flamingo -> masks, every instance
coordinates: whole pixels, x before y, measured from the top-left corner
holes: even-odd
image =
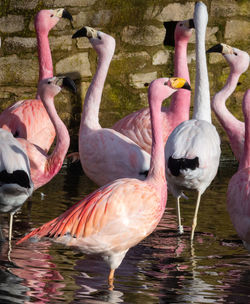
[[[150,114],[149,108],[144,108],[127,116],[116,122],[112,128],[120,133],[125,135],[147,152],[150,153],[152,141]],[[168,137],[175,127],[181,123],[181,122],[189,119],[189,115],[191,92],[186,90],[178,90],[173,96],[169,107],[163,107],[161,112],[163,124],[163,142],[166,143]],[[193,20],[187,20],[183,21],[179,21],[176,26],[175,31],[175,44],[174,67],[174,75],[180,77],[185,78],[190,83],[187,61],[187,45],[192,34]]]
[[[173,195],[177,198],[177,213],[179,228],[179,233],[183,234],[183,228],[181,224],[180,203],[180,198],[184,195],[182,191],[186,189],[195,189],[198,193],[192,227],[191,236],[191,241],[193,241],[194,233],[197,223],[197,217],[201,196],[214,178],[217,172],[219,164],[221,150],[220,149],[220,139],[215,127],[211,124],[211,113],[210,102],[209,85],[206,60],[205,41],[206,28],[208,20],[207,7],[201,2],[197,2],[195,6],[194,19],[196,35],[196,76],[195,91],[194,110],[192,119],[183,122],[178,126],[174,130],[169,137],[165,146],[166,168],[166,175],[169,189]]]
[[[55,130],[53,124],[50,120],[46,110],[43,105],[40,99],[39,93],[37,90],[36,99],[22,100],[15,103],[0,114],[0,127],[1,127],[11,132],[14,136],[26,139],[30,142],[38,146],[46,153],[48,152],[55,138]],[[58,22],[61,18],[66,18],[72,21],[72,17],[67,10],[60,8],[58,9],[42,10],[38,12],[35,18],[35,27],[37,35],[38,56],[39,62],[39,81],[53,76],[53,67],[51,54],[48,37],[49,32]]]
[[[110,267],[109,280],[109,287],[113,288],[114,273],[121,263],[127,251],[138,243],[151,233],[155,229],[161,218],[164,212],[167,198],[167,186],[165,176],[165,168],[164,147],[162,137],[162,118],[160,114],[161,106],[163,100],[175,92],[177,88],[181,88],[191,89],[188,84],[183,78],[160,78],[153,81],[149,88],[148,95],[152,124],[152,149],[150,169],[146,180],[142,181],[138,179],[130,178],[124,178],[116,180],[96,190],[74,205],[60,216],[53,220],[34,230],[20,240],[18,244],[32,237],[38,238],[49,237],[53,240],[64,244],[68,246],[76,247],[85,254],[100,254]],[[105,39],[100,33],[101,41]]]
[[[30,175],[30,165],[28,157],[25,150],[18,141],[11,133],[1,128],[0,129],[0,140],[1,144],[0,149],[0,212],[5,213],[10,213],[9,230],[9,244],[10,244],[12,236],[13,217],[15,213],[32,194],[34,186]]]
[[[102,186],[116,179],[125,177],[136,178],[144,181],[150,166],[150,155],[128,138],[122,134],[112,129],[102,128],[99,123],[98,115],[102,93],[109,66],[115,49],[115,39],[109,35],[89,27],[83,27],[74,34],[72,38],[83,37],[88,37],[90,42],[98,55],[98,64],[96,72],[86,94],[80,126],[79,135],[79,155],[82,167],[86,175],[98,185]]]
[[[63,76],[54,77],[48,78],[41,80],[38,87],[38,91],[42,101],[50,119],[52,122],[56,131],[56,136],[57,138],[56,145],[52,153],[49,155],[45,153],[36,145],[23,138],[17,138],[17,139],[25,149],[29,158],[30,162],[31,172],[31,178],[34,184],[34,190],[35,190],[47,183],[58,173],[61,168],[62,164],[67,152],[70,143],[70,139],[68,131],[62,120],[61,120],[56,111],[54,104],[54,97],[60,92],[62,87],[67,87],[75,93],[76,89],[74,82],[70,78]]]
[[[240,161],[238,170],[233,176],[230,181],[228,186],[227,197],[227,208],[232,222],[234,226],[237,233],[242,240],[245,247],[250,251],[250,194],[249,190],[250,184],[250,88],[244,94],[243,102],[242,106],[245,120],[245,126],[244,147]]]
[[[222,53],[225,58],[230,66],[230,74],[224,87],[219,92],[215,94],[212,100],[212,108],[218,119],[228,135],[231,148],[237,160],[240,161],[243,151],[244,147],[245,129],[245,124],[236,118],[227,108],[225,104],[227,99],[233,92],[236,88],[239,78],[249,67],[249,57],[248,53],[238,49],[222,43],[211,47],[206,53],[217,52]]]

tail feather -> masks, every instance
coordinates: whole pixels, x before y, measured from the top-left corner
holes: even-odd
[[[194,170],[199,167],[199,159],[200,158],[196,157],[193,159],[189,159],[185,158],[175,159],[170,156],[168,160],[168,167],[173,175],[175,176],[179,176],[180,174],[180,170],[185,170],[189,169]]]

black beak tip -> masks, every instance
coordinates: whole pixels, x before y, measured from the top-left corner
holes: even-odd
[[[191,28],[195,28],[194,20],[193,19],[189,19],[189,27]]]
[[[223,49],[223,46],[220,44],[218,44],[210,48],[205,52],[208,53],[214,53],[212,52],[222,53]]]
[[[71,14],[65,9],[63,11],[62,18],[65,18],[70,20],[71,23],[73,20],[73,18]]]
[[[87,35],[87,31],[85,27],[82,28],[74,33],[72,36],[73,40],[75,38],[83,37],[86,37]]]
[[[65,87],[72,91],[75,95],[77,93],[77,89],[75,83],[72,79],[68,77],[64,77],[63,80],[63,87]]]
[[[192,91],[190,84],[187,82],[185,82],[184,86],[182,88],[187,90]]]

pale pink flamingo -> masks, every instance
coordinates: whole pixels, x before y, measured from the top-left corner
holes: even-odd
[[[168,183],[168,188],[177,199],[177,212],[179,228],[179,234],[183,233],[183,228],[181,224],[180,203],[180,199],[185,189],[195,189],[198,193],[192,227],[191,236],[191,241],[193,241],[194,233],[197,223],[197,218],[200,201],[201,196],[212,181],[216,175],[218,169],[220,157],[220,139],[215,127],[212,125],[211,118],[210,98],[205,46],[205,37],[208,18],[206,5],[201,2],[196,2],[194,15],[194,19],[196,36],[196,79],[195,86],[194,109],[192,119],[185,121],[178,125],[170,135],[165,146],[166,168],[166,175]]]
[[[242,106],[245,120],[245,126],[244,147],[240,161],[238,170],[233,176],[230,181],[228,186],[227,197],[227,208],[232,222],[237,233],[242,240],[246,248],[250,251],[250,188],[250,88],[245,93]]]
[[[70,139],[68,131],[66,127],[58,115],[55,108],[54,103],[54,97],[61,91],[61,87],[67,87],[75,92],[76,88],[74,82],[70,78],[61,76],[63,77],[54,77],[41,80],[38,87],[38,91],[45,108],[53,124],[56,131],[56,145],[52,153],[49,156],[36,145],[23,138],[17,138],[17,139],[25,149],[29,158],[30,162],[31,174],[31,178],[34,184],[34,188],[35,190],[40,187],[47,183],[58,173],[61,168],[64,159],[69,147]]]
[[[237,160],[240,161],[242,154],[244,146],[245,130],[245,124],[239,120],[227,109],[226,105],[226,101],[236,88],[239,78],[249,67],[249,57],[248,53],[224,44],[219,44],[214,46],[207,51],[208,53],[215,52],[223,53],[222,54],[230,65],[230,74],[224,87],[217,93],[213,97],[211,106],[218,119],[228,135],[231,148]]]
[[[129,138],[147,152],[150,153],[151,149],[152,140],[150,116],[149,108],[145,108],[128,115],[117,122],[116,122],[112,128],[122,134]],[[189,119],[190,102],[191,94],[188,90],[178,90],[172,97],[169,107],[162,107],[161,113],[163,125],[163,142],[166,143],[168,137],[175,127],[184,121]],[[178,22],[175,29],[175,43],[174,66],[174,76],[185,78],[190,83],[187,61],[187,45],[192,34],[193,20],[187,20]]]
[[[86,175],[98,185],[101,186],[119,178],[129,177],[144,180],[148,172],[150,165],[150,155],[128,138],[115,130],[101,127],[98,116],[104,84],[108,70],[115,48],[115,39],[109,35],[89,27],[84,27],[73,35],[73,38],[80,37],[88,37],[90,42],[98,55],[98,64],[96,72],[89,87],[85,97],[79,132],[79,154],[82,167]]]
[[[25,150],[16,138],[14,138],[12,134],[4,129],[0,128],[0,197],[0,213],[10,213],[9,232],[9,244],[10,244],[12,236],[13,217],[16,211],[19,210],[24,203],[31,195],[34,187],[31,179],[30,168],[30,163],[27,155]],[[3,238],[0,231],[0,241],[2,237]]]
[[[14,136],[26,139],[39,147],[47,153],[53,142],[56,134],[53,124],[50,120],[46,110],[43,105],[40,99],[39,92],[37,92],[36,99],[22,100],[15,103],[0,114],[0,127],[1,127],[11,132]],[[62,17],[72,20],[72,16],[64,9],[60,8],[61,9],[47,10],[43,10],[39,11],[35,18],[35,26],[37,37],[37,42],[39,66],[39,81],[53,76],[53,66],[48,36],[49,32],[58,22]]]
[[[147,178],[143,181],[132,178],[125,178],[116,180],[98,189],[74,205],[64,213],[55,219],[34,230],[18,242],[19,243],[32,237],[40,238],[47,236],[57,242],[63,243],[70,246],[79,248],[83,253],[101,255],[103,259],[107,262],[110,268],[109,279],[109,284],[112,289],[115,269],[119,267],[127,251],[138,243],[151,233],[156,227],[160,220],[164,212],[167,198],[167,186],[165,176],[165,166],[164,147],[162,137],[162,125],[160,112],[162,101],[175,92],[177,88],[185,87],[190,90],[188,83],[183,78],[161,78],[152,82],[149,88],[148,96],[149,100],[152,124],[152,149],[150,169]]]

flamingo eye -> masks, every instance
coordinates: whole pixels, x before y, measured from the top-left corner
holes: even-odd
[[[51,81],[48,81],[48,84],[51,84]]]
[[[164,82],[164,85],[167,86],[168,84],[168,82]]]
[[[54,17],[54,14],[51,14],[50,17]]]
[[[238,55],[235,51],[234,54],[236,57]]]

